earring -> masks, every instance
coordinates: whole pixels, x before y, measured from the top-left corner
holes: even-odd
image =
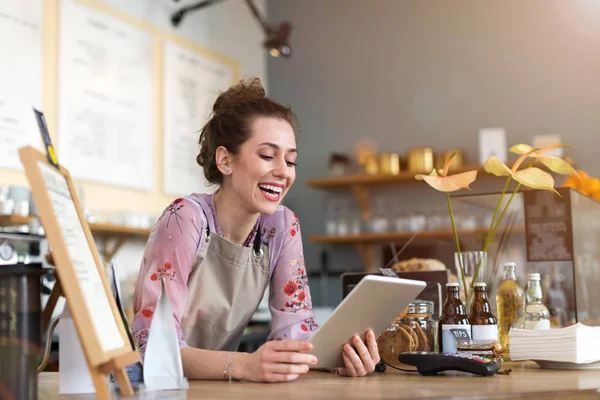
[[[224,172],[227,174],[228,174],[232,171],[230,169],[226,169]]]

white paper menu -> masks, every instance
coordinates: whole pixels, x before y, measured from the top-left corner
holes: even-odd
[[[106,352],[124,347],[125,344],[121,335],[110,305],[109,300],[95,262],[92,251],[87,240],[66,180],[58,171],[42,162],[38,162],[43,178],[50,196],[51,203],[55,214],[65,243],[84,297],[86,306],[90,313],[94,327],[100,341],[102,350]]]

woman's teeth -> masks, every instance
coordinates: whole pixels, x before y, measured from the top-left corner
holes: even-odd
[[[283,188],[276,186],[269,185],[265,185],[259,184],[259,189],[260,187],[263,191],[267,191],[267,194],[272,194],[268,192],[273,192],[276,194],[281,194]]]

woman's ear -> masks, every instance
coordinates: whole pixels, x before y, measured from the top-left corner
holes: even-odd
[[[218,168],[222,174],[226,175],[230,175],[231,173],[232,156],[225,147],[219,146],[216,150],[215,156],[215,160]]]

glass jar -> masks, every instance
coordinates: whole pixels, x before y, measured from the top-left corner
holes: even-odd
[[[433,318],[434,305],[432,301],[417,300],[416,300],[409,304],[406,314],[401,320],[402,323],[410,327],[416,334],[418,339],[416,345],[415,351],[427,351],[432,352],[436,351],[437,346],[436,339],[436,323]]]
[[[435,351],[436,345],[435,341],[436,335],[435,322],[432,317],[433,313],[433,302],[420,300],[416,300],[410,303],[406,310],[395,319],[389,327],[378,336],[377,341],[381,360],[390,365],[395,366],[401,365],[398,360],[398,355],[405,352],[414,351]]]

